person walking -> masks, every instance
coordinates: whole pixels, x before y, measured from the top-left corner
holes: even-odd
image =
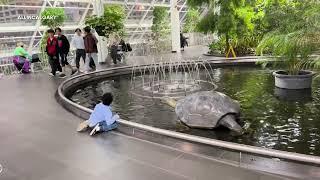
[[[49,36],[47,40],[46,51],[48,56],[48,60],[51,68],[51,73],[49,73],[49,75],[54,76],[56,75],[56,71],[62,72],[62,70],[61,66],[59,62],[58,51],[58,41],[56,37],[54,37],[54,33],[55,33],[53,29],[49,29],[48,31],[47,29],[48,36]],[[65,75],[61,74],[60,73],[60,77],[65,77]]]
[[[80,58],[82,58],[84,63],[85,63],[86,55],[84,43],[84,37],[82,35],[81,29],[77,28],[75,31],[75,34],[71,42],[71,45],[76,48],[76,56],[75,60],[76,64],[76,67],[78,71],[79,74],[80,72]]]
[[[67,56],[69,52],[70,48],[70,44],[68,40],[65,35],[62,34],[62,31],[59,27],[55,29],[55,31],[58,37],[57,36],[58,44],[58,54],[60,61],[60,65],[61,63],[63,73],[62,76],[65,75],[66,71],[65,70],[65,66],[67,66],[71,71],[71,75],[72,75],[76,72],[68,62],[67,60]]]
[[[98,41],[96,37],[91,33],[91,28],[88,26],[84,28],[85,35],[84,39],[84,43],[86,55],[85,66],[85,73],[88,73],[90,69],[90,62],[91,58],[92,58],[96,66],[98,65],[98,58],[97,54],[98,52],[97,45]]]
[[[186,45],[187,47],[188,45],[187,38],[185,37],[184,36],[181,32],[180,35],[180,45],[182,49],[183,52]]]

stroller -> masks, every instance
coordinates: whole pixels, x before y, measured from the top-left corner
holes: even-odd
[[[117,48],[117,58],[120,62],[124,63],[125,57],[125,53],[127,52],[131,52],[132,50],[131,46],[128,42],[127,45],[123,39],[122,39],[119,44]]]
[[[32,57],[31,61],[32,65],[31,63],[31,68],[33,72],[42,71],[43,69],[42,65],[41,64],[40,58],[39,58],[38,54],[33,54]]]
[[[125,59],[125,53],[123,53],[127,51],[124,51],[124,47],[122,45],[118,45],[117,50],[117,59],[118,61],[123,63]]]

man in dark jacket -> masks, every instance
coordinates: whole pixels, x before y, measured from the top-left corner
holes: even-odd
[[[85,73],[88,73],[90,69],[89,65],[90,63],[91,58],[93,59],[96,66],[98,65],[98,58],[97,54],[98,52],[97,45],[98,41],[96,37],[91,33],[91,28],[88,26],[84,28],[85,35],[84,40],[85,49],[86,53],[85,68]]]
[[[75,70],[74,70],[68,62],[67,60],[67,56],[69,52],[70,48],[70,44],[67,38],[62,33],[62,32],[61,28],[56,28],[55,31],[58,36],[57,38],[58,42],[58,55],[60,59],[60,63],[62,67],[63,72],[65,75],[65,66],[66,66],[71,69],[72,72],[71,75],[75,73],[77,71]]]
[[[48,37],[47,41],[46,50],[48,56],[48,60],[51,67],[51,73],[49,73],[49,75],[53,76],[57,75],[56,74],[57,69],[58,71],[62,72],[62,69],[59,62],[58,51],[58,41],[56,37],[54,37],[54,31],[53,29],[49,29],[47,32],[49,37]],[[60,77],[64,77],[66,75],[61,74]]]

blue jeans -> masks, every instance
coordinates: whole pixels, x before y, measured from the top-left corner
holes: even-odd
[[[112,123],[114,124],[108,125],[107,124],[104,120],[103,122],[100,122],[99,125],[101,127],[101,131],[105,131],[104,132],[113,130],[117,128],[118,127],[118,123],[116,122]]]

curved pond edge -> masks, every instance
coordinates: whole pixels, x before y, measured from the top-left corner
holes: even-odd
[[[177,132],[153,127],[122,119],[118,121],[121,125],[132,128],[134,134],[134,129],[136,129],[161,135],[173,138],[201,144],[207,145],[238,152],[240,153],[240,159],[241,157],[241,152],[246,153],[252,154],[265,157],[273,158],[277,158],[289,161],[294,161],[300,163],[305,163],[312,164],[318,166],[320,165],[320,157],[316,156],[302,154],[271,149],[264,148],[240,144],[218,140],[192,135]],[[123,66],[121,67],[116,67],[102,70],[86,74],[79,75],[66,80],[60,84],[58,88],[56,93],[56,97],[59,103],[66,109],[76,115],[84,119],[87,119],[92,111],[91,109],[81,106],[73,102],[66,97],[70,90],[82,84],[85,84],[92,81],[104,78],[116,76],[121,75],[131,74],[133,66]],[[252,66],[256,65],[257,59],[243,59],[234,61],[230,61],[228,60],[219,60],[209,61],[212,67],[239,66],[243,65],[248,66]],[[146,66],[152,66],[150,65],[135,66],[136,69],[138,67],[142,69]]]

